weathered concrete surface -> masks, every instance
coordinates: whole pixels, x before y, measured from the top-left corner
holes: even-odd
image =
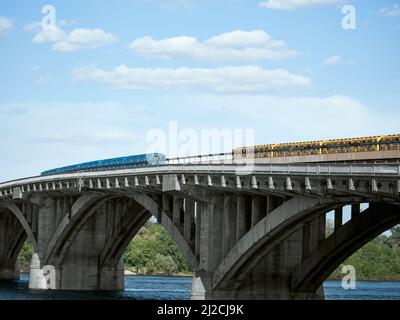
[[[201,277],[194,276],[192,281],[192,285],[190,293],[190,299],[193,300],[205,300],[206,296],[206,291],[204,287],[203,282]]]
[[[383,231],[399,221],[397,214],[383,220],[385,214],[368,219],[359,209],[361,204],[400,206],[400,166],[393,164],[255,164],[246,175],[239,173],[237,165],[218,163],[212,164],[181,165],[71,174],[32,178],[0,184],[0,278],[14,279],[18,277],[18,268],[15,264],[18,253],[26,237],[32,241],[35,255],[32,261],[30,287],[38,289],[98,290],[123,290],[123,252],[137,232],[152,215],[165,227],[181,250],[195,273],[191,295],[192,299],[322,299],[324,295],[321,283],[329,268],[329,257],[334,255],[336,264],[344,257],[339,248],[346,247],[341,239],[359,239],[346,251],[347,255],[379,230]],[[335,209],[335,233],[327,239],[325,233],[326,213]],[[353,205],[351,221],[343,225],[342,208],[346,205]],[[55,280],[51,283],[51,270],[54,270]],[[375,213],[387,209],[375,207]],[[364,235],[362,239],[357,237],[361,229]]]
[[[370,207],[341,227],[334,233],[327,238],[320,242],[319,246],[314,249],[294,270],[291,277],[292,287],[297,291],[309,292],[315,290],[321,283],[328,276],[346,259],[369,241],[376,237],[386,230],[392,227],[400,222],[400,206],[391,204],[381,204],[370,204]],[[359,204],[355,204],[356,209],[357,213],[359,209]]]

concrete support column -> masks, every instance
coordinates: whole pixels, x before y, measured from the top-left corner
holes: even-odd
[[[201,277],[194,275],[193,277],[191,290],[190,293],[190,300],[205,300],[206,296],[206,291]]]
[[[29,288],[31,289],[38,290],[42,290],[47,289],[46,280],[41,265],[40,259],[38,254],[34,253],[32,257],[31,262],[29,280]]]
[[[324,240],[326,236],[326,213],[325,213],[321,215],[320,215],[318,219],[318,244]]]
[[[252,195],[252,206],[251,211],[252,215],[251,220],[251,224],[252,228],[255,225],[265,217],[267,209],[266,206],[266,199],[256,195]]]
[[[185,202],[184,226],[184,237],[185,239],[188,243],[192,249],[195,241],[194,236],[195,236],[194,232],[195,228],[195,202],[192,200],[186,199]]]
[[[196,202],[196,244],[195,248],[196,256],[199,261],[199,269],[195,270],[195,274],[193,278],[192,286],[190,294],[190,299],[195,300],[203,300],[207,299],[212,283],[213,244],[213,229],[214,203],[204,203]]]
[[[183,215],[183,209],[184,203],[183,199],[178,197],[174,197],[173,200],[173,222],[177,228],[181,231],[183,231],[183,225],[182,221]]]
[[[38,206],[34,205],[29,206],[31,207],[32,211],[31,210],[32,218],[31,226],[33,234],[36,236],[38,235],[38,219],[39,215],[38,211]]]
[[[339,229],[342,226],[343,222],[343,207],[341,207],[336,209],[335,208],[334,225],[334,229],[335,231]]]
[[[267,201],[266,208],[266,212],[267,216],[270,212],[272,212],[274,208],[273,205],[273,201],[272,196],[268,196],[266,197]]]
[[[99,284],[99,290],[106,290],[104,291],[111,290],[123,290],[124,288],[124,268],[123,257],[121,257],[120,261],[116,267],[102,267],[99,272],[100,283]]]
[[[37,234],[38,252],[40,259],[42,253],[46,252],[49,243],[56,229],[56,204],[54,200],[50,198],[44,196],[38,197],[31,199],[37,206]]]
[[[199,265],[200,269],[207,270],[207,271],[211,270],[212,264],[212,229],[213,231],[212,223],[212,219],[214,212],[214,205],[209,203],[201,203],[200,206],[201,223],[200,228],[200,256]]]
[[[267,199],[267,214],[268,214],[274,210],[282,204],[282,199],[277,197],[272,196],[268,196]]]
[[[201,203],[197,202],[196,203],[196,207],[195,226],[195,255],[198,261],[199,259],[200,261],[200,257],[201,235],[201,217],[202,217],[201,213],[202,207]]]
[[[59,199],[57,200],[56,201],[56,207],[55,214],[56,212],[55,220],[55,224],[58,225],[62,220],[64,216],[65,209],[64,208],[64,199]]]
[[[310,253],[310,223],[308,222],[306,222],[303,227],[303,241],[302,248],[303,246],[302,253],[302,259],[304,260]]]
[[[247,231],[246,222],[246,199],[244,195],[238,193],[237,198],[237,207],[236,232],[236,242],[240,240]]]
[[[319,244],[319,243],[325,239],[326,218],[326,214],[324,213],[313,220],[309,222],[309,245],[308,243],[309,248],[308,253],[311,253]]]
[[[216,268],[220,262],[223,256],[223,226],[224,204],[224,195],[217,195],[214,199],[214,205],[212,219],[212,258],[211,267],[213,271]]]
[[[167,194],[163,194],[162,197],[162,209],[169,217],[172,221],[172,207],[171,202],[172,197]]]
[[[190,298],[196,300],[202,300],[212,298],[212,277],[213,271],[221,261],[223,254],[223,236],[224,206],[225,200],[223,195],[216,195],[212,203],[197,203],[196,219],[198,224],[196,228],[198,240],[196,240],[196,256],[199,251],[199,270],[196,271],[193,280]]]
[[[236,226],[237,206],[236,197],[232,195],[225,195],[224,201],[223,218],[223,255],[227,254],[231,248],[235,245],[236,239]]]
[[[0,267],[0,280],[19,280],[20,278],[20,270],[18,262],[16,262],[13,267]]]
[[[361,210],[360,208],[360,204],[352,204],[351,209],[351,219],[357,219],[357,218],[359,215]]]

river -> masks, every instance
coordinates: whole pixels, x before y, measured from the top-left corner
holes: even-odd
[[[28,274],[21,274],[21,281],[10,283],[0,283],[0,300],[31,300],[54,299],[64,300],[113,299],[146,300],[184,300],[189,299],[189,293],[191,286],[192,279],[188,277],[145,276],[125,276],[125,290],[121,292],[99,292],[53,291],[37,291],[28,289]],[[341,286],[341,281],[326,281],[324,284],[326,300],[347,300],[351,299],[364,300],[371,299],[375,300],[386,299],[400,299],[400,282],[383,282],[361,281],[357,281],[357,288],[353,290],[344,290]]]

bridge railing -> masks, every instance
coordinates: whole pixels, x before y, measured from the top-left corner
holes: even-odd
[[[160,166],[142,167],[127,169],[104,171],[80,172],[69,173],[47,176],[39,176],[21,179],[5,182],[0,182],[0,194],[11,193],[10,188],[24,185],[42,183],[57,183],[61,181],[74,181],[87,178],[91,179],[109,177],[155,174],[165,174],[191,172],[214,174],[242,174],[238,169],[239,165],[235,158],[234,163],[224,163],[214,157],[210,158],[204,157],[210,161],[217,161],[217,163],[203,162],[203,156],[201,162],[195,159],[170,159],[168,163]],[[400,194],[400,164],[373,164],[317,163],[312,164],[255,164],[247,174],[276,175],[302,175],[307,176],[311,175],[351,177],[351,176],[368,177],[388,177],[396,181]],[[197,163],[189,163],[194,160]],[[222,158],[228,161],[227,158]]]

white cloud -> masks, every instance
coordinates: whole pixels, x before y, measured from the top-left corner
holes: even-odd
[[[343,0],[269,0],[262,2],[258,5],[261,7],[274,10],[291,10],[303,8],[312,7],[331,5],[338,4],[343,2]]]
[[[386,16],[392,17],[396,17],[400,16],[400,6],[399,4],[395,4],[390,8],[389,9],[385,7],[380,10],[380,13]]]
[[[296,52],[288,49],[283,41],[272,40],[270,36],[264,31],[260,30],[256,30],[248,32],[240,30],[226,33],[213,37],[202,42],[193,37],[185,36],[174,37],[161,40],[155,40],[148,36],[137,39],[132,42],[130,46],[133,52],[147,56],[165,59],[173,59],[182,58],[212,60],[245,60],[250,61],[272,59],[283,59],[295,56]]]
[[[0,37],[6,35],[10,33],[14,27],[14,23],[8,18],[4,17],[0,17]]]
[[[68,33],[56,26],[48,26],[40,31],[33,39],[33,42],[37,44],[49,43],[53,43],[52,49],[56,51],[67,52],[73,52],[86,49],[94,49],[116,42],[117,38],[112,33],[108,33],[100,29],[93,29],[77,28]]]
[[[32,41],[36,44],[41,44],[49,42],[53,43],[57,43],[59,42],[67,36],[67,33],[61,29],[55,26],[49,25],[49,26],[45,28],[41,28],[41,31],[37,34],[34,37]]]
[[[337,56],[336,54],[336,56],[332,56],[327,58],[324,62],[324,65],[336,65],[341,63],[342,61],[342,60],[341,56]]]
[[[153,89],[176,90],[186,90],[203,91],[221,93],[260,93],[280,89],[295,88],[304,88],[310,86],[311,80],[305,77],[291,73],[284,69],[278,69],[270,70],[255,66],[229,67],[224,67],[212,69],[200,68],[186,68],[184,67],[175,69],[169,68],[129,68],[125,65],[121,65],[110,71],[88,67],[75,70],[74,75],[75,79],[82,80],[89,80],[111,85],[121,89],[136,90],[149,90]]]
[[[58,21],[58,25],[61,26],[68,26],[77,24],[77,20],[74,20],[76,19],[69,20],[62,19]]]

